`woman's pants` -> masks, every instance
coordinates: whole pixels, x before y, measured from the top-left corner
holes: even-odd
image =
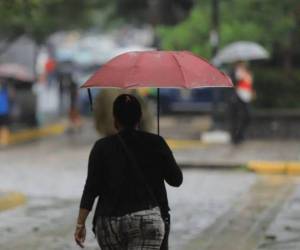
[[[164,237],[165,231],[164,221],[162,219],[159,207],[155,207],[155,208],[132,213],[119,217],[104,217],[100,216],[97,221],[96,230],[96,234],[98,242],[102,250],[150,250],[160,249]]]
[[[165,234],[161,245],[160,250],[167,250],[169,249],[168,238],[169,240],[170,226],[170,215],[168,214],[167,216],[163,218],[165,226]]]

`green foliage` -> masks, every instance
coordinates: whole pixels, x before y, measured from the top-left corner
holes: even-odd
[[[86,28],[93,26],[100,27],[109,26],[128,21],[135,22],[136,24],[148,22],[152,23],[171,22],[176,22],[182,19],[192,6],[192,0],[112,0],[108,1],[104,0],[0,0],[0,39],[8,38],[10,40],[25,33],[30,35],[38,42],[42,42],[50,34],[59,30],[64,30]]]
[[[172,25],[179,22],[183,20],[189,12],[193,5],[193,0],[111,0],[106,2],[106,6],[113,6],[114,12],[113,19],[122,19],[132,23],[139,24],[149,23],[153,25],[162,24]]]
[[[257,93],[257,98],[255,101],[255,106],[261,108],[300,108],[300,71],[295,67],[297,62],[297,55],[300,56],[300,48],[299,44],[300,36],[300,0],[219,0],[220,22],[219,30],[220,32],[220,47],[237,40],[246,40],[255,41],[261,44],[267,48],[273,57],[268,63],[269,69],[265,64],[254,69],[254,82]],[[156,29],[161,38],[162,48],[170,50],[189,50],[204,57],[211,58],[212,49],[210,44],[209,35],[211,28],[211,7],[212,1],[208,0],[198,0],[196,5],[188,18],[183,22],[175,26],[170,27],[162,26]],[[287,70],[277,65],[285,65],[286,61],[293,59],[290,63],[295,65]],[[273,68],[269,66],[273,64]]]
[[[300,38],[300,31],[299,27],[300,21],[300,2],[296,0],[227,0],[225,1],[219,0],[220,26],[220,47],[237,40],[249,40],[258,42],[263,45],[272,52],[273,49],[282,53],[282,57],[287,57],[287,54],[296,51],[300,52],[300,48],[297,42]],[[162,42],[162,47],[166,49],[182,49],[189,50],[207,57],[211,57],[210,48],[209,33],[211,29],[211,7],[212,1],[206,0],[198,0],[197,3],[188,19],[178,25],[171,27],[161,27],[158,29]]]
[[[280,68],[265,68],[267,67],[259,68],[258,67],[253,70],[255,78],[254,79],[255,88],[257,95],[254,105],[259,108],[300,108],[300,70],[293,70],[287,73],[283,72]]]
[[[32,36],[36,41],[41,42],[50,34],[58,30],[75,29],[86,27],[90,24],[90,11],[94,8],[102,7],[103,1],[89,0],[31,0],[0,0],[0,35],[2,38],[18,36],[26,33]]]
[[[162,40],[162,48],[169,50],[189,50],[206,57],[210,56],[209,34],[209,17],[208,6],[201,8],[198,6],[192,10],[189,18],[178,25],[171,27],[163,26],[158,28],[158,32]]]

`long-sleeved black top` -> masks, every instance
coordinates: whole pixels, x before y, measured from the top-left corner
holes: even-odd
[[[134,168],[130,167],[131,162],[128,158],[120,141],[117,135],[106,137],[97,141],[91,151],[88,166],[88,172],[83,194],[81,200],[80,207],[91,210],[96,197],[99,196],[98,202],[94,219],[99,215],[106,216],[118,216],[148,208],[150,204],[153,205],[153,193],[157,202],[161,209],[163,215],[167,215],[169,209],[166,190],[164,180],[171,186],[180,186],[183,179],[182,173],[175,160],[171,151],[163,138],[157,135],[135,130],[123,130],[119,134],[136,160],[137,164],[143,174],[144,179],[139,178]],[[152,191],[152,198],[149,192],[149,186]],[[144,185],[146,180],[148,188]]]

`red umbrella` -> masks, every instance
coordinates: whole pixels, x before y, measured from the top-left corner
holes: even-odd
[[[114,58],[102,66],[82,87],[88,88],[93,87],[105,87],[128,88],[147,87],[170,88],[188,88],[186,89],[205,87],[232,87],[232,83],[228,76],[221,72],[204,59],[196,56],[189,52],[161,51],[145,51],[141,52],[128,52]]]
[[[1,64],[0,67],[0,77],[7,78],[11,78],[22,81],[27,82],[32,82],[34,81],[34,77],[33,73],[31,73],[29,69],[26,68],[26,67],[19,64],[12,63],[9,63],[5,64]]]
[[[82,85],[83,88],[100,87],[130,88],[147,87],[158,87],[158,101],[159,99],[159,88],[183,88],[190,89],[195,88],[218,87],[233,87],[232,83],[229,77],[225,74],[217,69],[206,60],[198,57],[187,51],[180,52],[174,51],[144,51],[140,52],[127,52],[112,59],[101,67],[87,82]],[[158,119],[159,117],[159,100],[158,102]]]

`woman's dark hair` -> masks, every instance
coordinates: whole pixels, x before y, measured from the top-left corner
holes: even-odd
[[[120,94],[115,100],[113,104],[113,114],[116,120],[125,128],[132,128],[138,124],[140,120],[142,115],[141,106],[139,102],[135,96],[127,94]]]

